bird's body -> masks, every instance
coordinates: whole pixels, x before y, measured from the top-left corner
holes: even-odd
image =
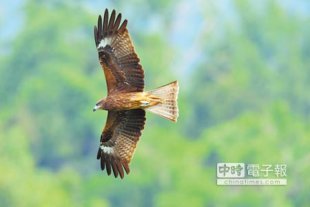
[[[108,115],[106,124],[101,134],[99,148],[96,159],[100,159],[101,169],[106,171],[109,176],[113,170],[115,178],[119,175],[122,179],[124,176],[124,171],[128,174],[130,170],[129,165],[131,160],[145,123],[145,110],[152,112],[170,120],[176,122],[178,115],[177,97],[179,88],[177,81],[168,84],[151,91],[144,91],[144,73],[138,57],[135,51],[127,29],[127,19],[121,23],[121,14],[116,15],[114,9],[109,17],[107,8],[104,13],[104,18],[99,16],[97,25],[94,29],[94,36],[100,64],[102,66],[106,79],[108,93],[107,97],[99,100],[93,110],[108,110]]]
[[[147,92],[131,92],[127,93],[114,93],[110,94],[105,98],[101,99],[98,103],[102,104],[102,109],[107,110],[113,110],[118,111],[122,110],[139,109],[145,109],[149,107],[154,106],[162,102],[162,100],[158,97]]]

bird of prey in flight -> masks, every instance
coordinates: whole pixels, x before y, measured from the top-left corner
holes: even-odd
[[[107,90],[107,97],[100,99],[96,104],[92,111],[101,110],[107,110],[108,112],[106,123],[100,138],[100,144],[97,156],[100,161],[102,170],[105,170],[109,176],[113,170],[114,177],[124,177],[124,170],[127,174],[130,172],[129,165],[145,123],[145,110],[149,111],[175,122],[177,121],[178,115],[177,97],[179,88],[177,80],[151,91],[144,91],[144,73],[138,57],[135,50],[127,28],[127,20],[122,21],[122,16],[113,10],[110,16],[106,8],[103,19],[99,14],[97,26],[94,27],[94,37],[100,63],[106,78]]]

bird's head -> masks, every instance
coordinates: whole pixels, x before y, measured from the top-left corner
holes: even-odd
[[[93,109],[93,113],[94,112],[99,109],[104,110],[102,109],[106,109],[105,108],[106,99],[104,98],[102,99],[100,99],[96,104]]]

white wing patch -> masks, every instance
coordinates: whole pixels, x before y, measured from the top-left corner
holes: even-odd
[[[104,153],[111,154],[115,151],[114,150],[112,147],[108,147],[101,145],[100,147],[103,151]]]
[[[97,49],[102,48],[103,48],[107,45],[111,45],[112,41],[112,37],[107,37],[103,39],[102,39],[99,44],[97,48]]]

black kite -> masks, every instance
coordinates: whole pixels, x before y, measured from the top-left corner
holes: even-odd
[[[99,109],[108,111],[107,121],[100,138],[100,146],[98,152],[97,157],[101,162],[101,170],[106,169],[108,176],[113,171],[114,176],[124,178],[124,171],[128,174],[130,170],[129,165],[145,123],[145,110],[148,110],[163,117],[176,122],[178,117],[177,97],[179,88],[177,81],[171,83],[151,91],[144,92],[144,72],[139,62],[140,61],[136,53],[127,29],[127,20],[121,21],[121,14],[117,15],[114,9],[109,17],[107,8],[104,13],[104,17],[99,16],[97,26],[94,27],[94,37],[99,56],[99,60],[105,74],[108,93],[107,97],[98,101],[93,110],[95,111]]]

